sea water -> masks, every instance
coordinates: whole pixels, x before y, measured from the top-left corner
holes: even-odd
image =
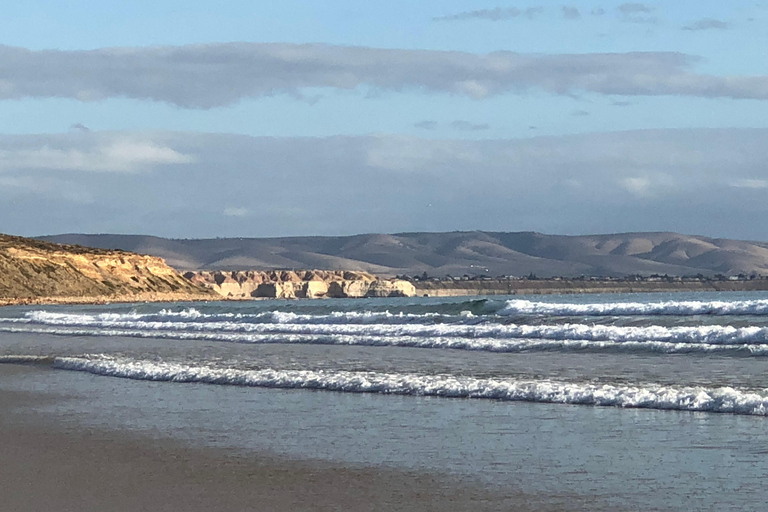
[[[695,294],[518,297],[225,302],[86,306],[25,306],[0,309],[0,362],[42,364],[58,370],[45,374],[48,389],[66,389],[86,399],[46,407],[73,422],[164,433],[196,442],[296,457],[447,472],[502,489],[514,489],[586,510],[763,510],[768,492],[768,294],[703,293]],[[42,389],[40,381],[18,384]]]

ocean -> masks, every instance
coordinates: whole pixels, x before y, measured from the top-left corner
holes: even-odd
[[[768,490],[768,293],[641,294],[222,302],[162,304],[153,303],[86,306],[24,306],[0,308],[0,362],[54,369],[19,377],[15,390],[65,391],[82,399],[40,404],[38,410],[77,426],[124,429],[246,452],[265,452],[295,458],[449,473],[498,490],[518,491],[573,510],[764,510]]]

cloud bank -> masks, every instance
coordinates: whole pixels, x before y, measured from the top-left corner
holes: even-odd
[[[585,92],[610,95],[636,96],[680,95],[711,98],[768,99],[768,76],[716,76],[696,73],[691,69],[698,59],[683,54],[667,52],[539,55],[526,55],[509,52],[482,54],[442,51],[386,49],[324,45],[230,43],[171,47],[111,48],[88,51],[34,51],[0,45],[0,99],[39,98],[71,98],[83,101],[123,98],[164,102],[185,108],[204,109],[229,105],[244,99],[287,93],[297,95],[307,88],[326,88],[349,90],[364,87],[385,91],[412,91],[461,95],[479,99],[501,94],[540,91],[558,95],[569,95]]]
[[[623,14],[629,15],[643,13],[649,13],[653,12],[653,8],[645,4],[641,3],[624,3],[619,6],[618,10]]]
[[[459,21],[477,19],[496,21],[504,20],[514,18],[519,16],[524,12],[516,8],[502,8],[498,7],[493,9],[483,9],[463,12],[451,15],[436,17],[432,20],[437,21]]]
[[[48,139],[44,136],[28,138],[20,137],[17,144],[12,147],[0,148],[0,171],[49,170],[99,172],[134,172],[148,169],[160,165],[194,163],[194,157],[180,153],[164,145],[156,143],[146,136],[116,135],[101,135],[95,134],[92,136],[68,137]],[[80,132],[86,135],[90,131]]]
[[[456,130],[463,131],[482,131],[490,129],[490,125],[486,123],[473,123],[469,121],[463,120],[455,120],[451,122],[451,127]]]
[[[687,26],[683,27],[684,30],[694,31],[709,30],[715,29],[716,30],[725,30],[730,28],[730,24],[726,22],[719,20],[711,18],[704,18],[693,23]]]
[[[562,6],[562,14],[565,19],[571,19],[571,20],[580,18],[581,16],[579,9],[575,7],[569,6]]]
[[[642,23],[653,24],[659,21],[657,17],[650,15],[654,12],[654,8],[646,4],[640,3],[625,3],[620,5],[619,5],[617,9],[622,16],[623,21],[634,23]]]
[[[432,21],[456,21],[479,20],[499,21],[512,19],[522,15],[530,19],[543,12],[543,7],[538,6],[536,7],[530,7],[523,10],[514,7],[506,8],[497,7],[493,9],[482,9],[462,12],[450,15],[435,17]]]
[[[761,222],[743,222],[768,216],[768,130],[656,130],[505,140],[428,140],[407,136],[378,136],[311,138],[251,137],[225,134],[92,132],[45,135],[0,136],[0,231],[31,235],[61,232],[104,232],[145,233],[176,237],[269,236],[411,231],[490,230],[535,230],[558,233],[584,233],[644,230],[666,230],[722,236],[768,240],[768,226]],[[127,164],[121,151],[108,151],[122,140],[153,149]],[[48,152],[82,157],[51,159]]]

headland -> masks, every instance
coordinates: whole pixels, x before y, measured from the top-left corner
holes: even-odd
[[[0,305],[47,304],[92,304],[122,302],[167,302],[223,300],[401,297],[451,297],[456,296],[610,293],[652,293],[768,290],[768,278],[758,272],[677,276],[655,274],[594,277],[586,276],[538,277],[532,273],[526,277],[475,275],[431,277],[425,272],[413,275],[371,272],[360,270],[317,269],[303,270],[190,270],[183,274],[166,263],[162,257],[145,255],[120,249],[109,249],[62,244],[0,234]]]
[[[119,250],[109,250],[51,243],[27,238],[5,235],[0,236],[0,305],[47,303],[95,303],[118,302],[216,300],[218,296],[212,290],[192,283],[166,264],[162,258],[137,254]]]

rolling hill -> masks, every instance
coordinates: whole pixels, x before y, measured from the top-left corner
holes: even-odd
[[[540,277],[563,276],[619,276],[635,274],[703,275],[749,273],[768,274],[768,243],[712,238],[666,232],[631,233],[576,236],[549,235],[532,232],[473,232],[376,234],[322,237],[181,239],[169,239],[142,235],[72,234],[40,237],[48,241],[108,249],[118,249],[163,257],[171,266],[181,270],[315,269],[364,271],[379,274],[420,274],[424,272],[436,277],[486,274],[492,276],[507,275],[524,276],[533,273]]]

